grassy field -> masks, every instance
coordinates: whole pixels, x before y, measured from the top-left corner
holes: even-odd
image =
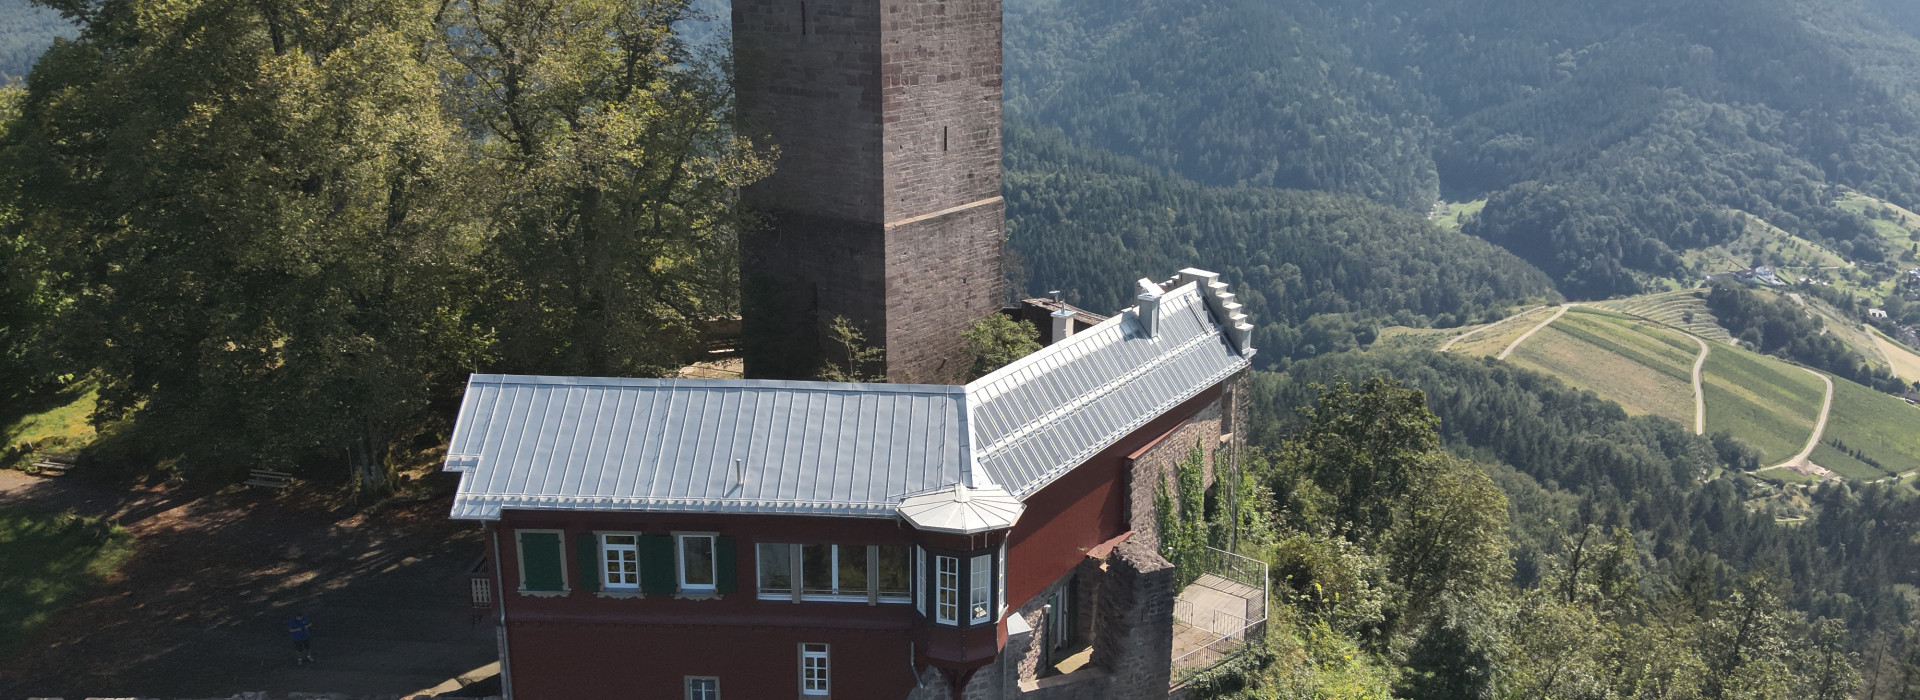
[[[1835,202],[1835,206],[1843,210],[1866,216],[1880,234],[1898,249],[1910,249],[1915,242],[1920,242],[1920,215],[1896,205],[1868,196],[1857,193],[1850,193]]]
[[[1459,231],[1465,220],[1480,213],[1487,203],[1486,198],[1474,201],[1463,203],[1448,202],[1446,213],[1435,219],[1435,223],[1450,230]]]
[[[1466,328],[1432,329],[1397,326],[1380,328],[1377,339],[1370,349],[1395,351],[1414,350],[1435,350],[1448,339],[1457,336],[1470,329]]]
[[[1920,410],[1899,399],[1851,382],[1835,379],[1835,401],[1821,445],[1812,456],[1812,461],[1851,479],[1874,479],[1920,469]],[[1831,443],[1836,440],[1878,462],[1882,467],[1877,469],[1834,448]]]
[[[1790,458],[1803,448],[1811,434],[1826,389],[1819,379],[1799,368],[1772,358],[1724,345],[1715,345],[1705,366],[1703,375],[1708,433],[1727,431],[1762,451],[1762,464],[1773,465]]]
[[[1627,298],[1594,304],[1596,307],[1652,320],[1671,327],[1678,328],[1711,341],[1730,343],[1733,336],[1718,324],[1716,319],[1709,311],[1704,300],[1704,291],[1683,290]]]
[[[1448,351],[1462,354],[1496,356],[1516,339],[1557,311],[1558,306],[1547,306],[1509,317],[1472,336],[1459,341]]]
[[[134,539],[121,528],[68,513],[54,514],[22,506],[0,506],[0,657],[7,656],[10,650],[63,606],[90,587],[110,577],[130,555]]]
[[[0,447],[10,447],[28,443],[42,444],[46,450],[61,451],[79,447],[93,440],[95,431],[89,420],[95,408],[97,393],[91,383],[81,383],[62,391],[24,397],[16,397],[0,406]],[[15,462],[23,461],[29,455],[0,449],[0,468],[19,466],[5,462],[6,454],[13,454]]]
[[[1697,273],[1707,274],[1728,272],[1766,264],[1787,268],[1814,267],[1842,267],[1849,263],[1839,254],[1817,243],[1794,235],[1750,214],[1738,212],[1745,224],[1742,235],[1724,244],[1688,251],[1682,254],[1682,259]]]
[[[1695,342],[1646,321],[1611,316],[1577,308],[1533,336],[1508,359],[1526,368],[1560,377],[1569,384],[1594,391],[1598,396],[1616,402],[1633,415],[1659,415],[1691,427],[1694,421],[1694,402],[1691,384],[1691,369],[1698,352]]]
[[[1890,362],[1895,373],[1900,377],[1909,381],[1920,381],[1920,354],[1889,338],[1875,329],[1872,333],[1876,345]]]

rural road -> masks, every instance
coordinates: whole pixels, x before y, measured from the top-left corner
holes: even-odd
[[[1564,304],[1554,314],[1515,340],[1498,355],[1496,359],[1504,360],[1531,336],[1560,318],[1571,308],[1576,304]]]
[[[1820,444],[1829,415],[1832,403],[1834,388],[1831,378],[1824,374],[1810,369],[1801,368],[1805,371],[1818,377],[1824,382],[1826,387],[1824,401],[1815,426],[1811,435],[1804,449],[1796,456],[1774,467],[1777,468],[1806,463],[1812,452]]]
[[[1688,334],[1690,338],[1696,340],[1700,348],[1700,353],[1692,369],[1692,385],[1696,406],[1696,435],[1703,435],[1706,423],[1706,418],[1702,374],[1704,365],[1710,353],[1710,348],[1706,341],[1700,337]]]
[[[1439,347],[1437,351],[1443,353],[1448,351],[1457,343],[1477,334],[1503,324],[1507,321],[1543,307],[1536,306],[1516,313],[1510,316],[1472,330],[1450,339]]]

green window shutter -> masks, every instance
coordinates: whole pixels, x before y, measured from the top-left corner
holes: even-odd
[[[600,587],[601,576],[600,572],[601,560],[597,536],[590,532],[577,534],[576,541],[578,588],[588,592],[597,592]]]
[[[640,564],[643,592],[653,594],[671,594],[677,591],[675,554],[672,537],[668,535],[647,535],[641,537],[639,546]]]
[[[735,592],[737,581],[737,562],[735,544],[735,537],[722,535],[715,538],[716,578],[716,592],[720,594],[729,594]]]
[[[521,564],[524,577],[520,585],[524,591],[560,591],[564,589],[563,560],[559,534],[551,532],[523,532],[519,532]]]

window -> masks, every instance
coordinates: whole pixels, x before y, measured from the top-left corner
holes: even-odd
[[[687,700],[720,700],[718,677],[696,677],[690,676],[685,678]]]
[[[640,587],[639,570],[638,537],[634,535],[603,534],[601,538],[602,580],[606,589],[636,590]]]
[[[682,590],[699,591],[713,591],[716,587],[714,535],[683,534],[677,536],[679,547],[679,585]]]
[[[925,582],[927,564],[924,549],[915,546],[914,578],[913,593],[914,597],[913,604],[920,615],[926,615],[925,594],[926,589]]]
[[[792,568],[792,550],[795,546],[789,544],[761,543],[757,546],[758,588],[763,597],[786,599],[791,597],[793,591]]]
[[[957,624],[959,601],[959,561],[958,557],[936,556],[936,574],[935,595],[936,621],[945,624]]]
[[[971,558],[969,570],[970,581],[969,624],[980,623],[994,619],[991,599],[993,575],[992,555],[978,555]]]
[[[807,696],[825,696],[829,694],[829,675],[828,644],[801,644],[801,694]]]
[[[567,591],[565,569],[561,547],[561,531],[555,530],[516,530],[520,582],[520,591],[531,594],[546,593],[563,593]]]
[[[875,548],[877,590],[879,599],[884,602],[907,602],[910,590],[909,563],[909,547],[903,546],[880,546]]]

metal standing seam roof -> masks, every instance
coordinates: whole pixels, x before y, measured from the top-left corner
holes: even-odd
[[[1120,314],[969,384],[967,391],[975,459],[990,476],[1015,496],[1024,499],[1155,418],[1249,366],[1250,351],[1243,353],[1233,348],[1196,283],[1189,283],[1162,296],[1156,337],[1149,337],[1135,310]]]
[[[1161,295],[1156,335],[1149,337],[1136,309],[1128,310],[963,387],[752,380],[626,379],[492,375],[471,376],[444,467],[462,474],[452,518],[498,520],[502,509],[747,513],[874,517],[912,517],[936,521],[945,519],[1018,518],[990,494],[1002,492],[1022,501],[1141,426],[1250,365],[1244,322],[1224,287],[1208,277]],[[985,500],[961,499],[956,483]]]
[[[446,470],[463,472],[451,515],[461,519],[498,519],[501,508],[764,513],[890,517],[901,498],[959,482],[969,458],[962,387],[746,380],[624,379],[474,375],[470,380],[446,459]]]

